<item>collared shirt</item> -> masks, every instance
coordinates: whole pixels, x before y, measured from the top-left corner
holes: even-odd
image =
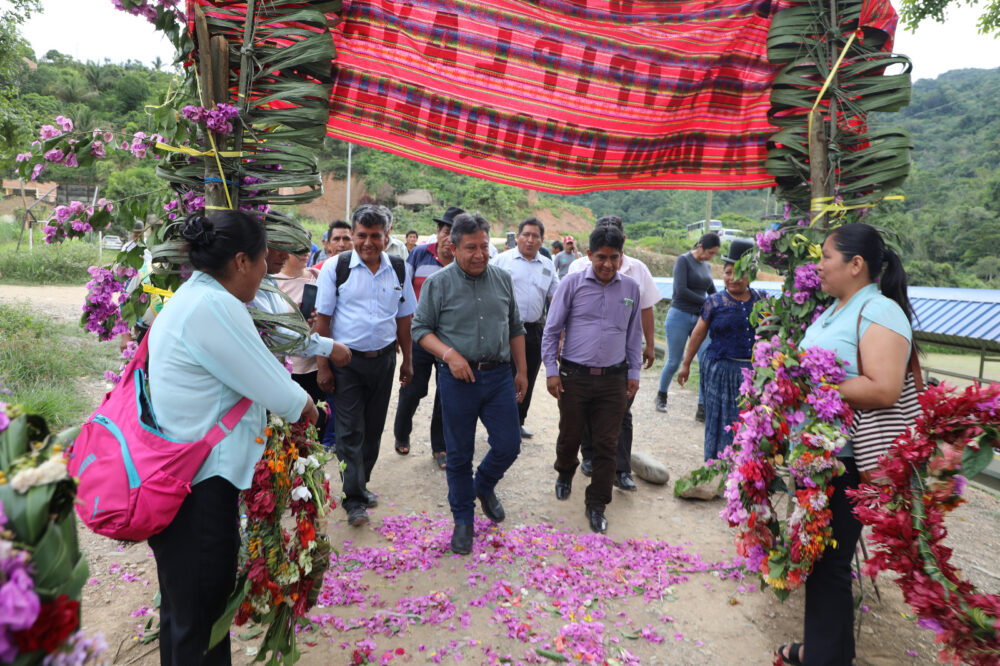
[[[396,256],[405,261],[408,257],[409,252],[406,247],[405,243],[394,237],[390,236],[385,249],[385,253],[391,256]]]
[[[554,255],[553,260],[554,264],[558,272],[558,276],[561,278],[565,277],[570,266],[580,255],[575,253],[570,253],[564,250]]]
[[[518,309],[510,276],[506,271],[490,264],[478,277],[471,277],[458,266],[457,262],[453,262],[429,277],[423,285],[422,294],[412,326],[412,338],[416,341],[432,333],[470,362],[510,362],[510,339],[525,333]]]
[[[441,269],[444,265],[438,256],[438,243],[419,245],[410,253],[406,260],[411,269],[413,289],[419,302],[421,289],[423,284],[429,276]]]
[[[662,299],[659,291],[647,266],[641,260],[633,258],[627,255],[622,255],[622,265],[618,272],[637,281],[640,289],[640,310],[652,307]],[[589,257],[584,256],[571,263],[568,270],[570,274],[590,268],[591,264]]]
[[[259,288],[254,298],[248,305],[263,312],[274,314],[283,314],[293,311],[288,303],[278,294]],[[311,358],[317,356],[329,356],[332,351],[334,341],[330,338],[321,336],[317,333],[313,333],[302,341],[304,346],[301,350],[295,350],[297,356]],[[279,327],[275,330],[274,338],[280,343],[301,338],[294,332],[283,327]],[[280,289],[278,282],[271,275],[266,275],[261,281],[276,289]],[[302,292],[299,288],[299,298]]]
[[[542,359],[545,365],[547,377],[557,376],[559,371],[557,358],[560,336],[565,331],[562,353],[563,359],[589,367],[607,367],[628,361],[628,378],[638,380],[642,361],[642,338],[639,285],[635,280],[618,272],[609,284],[603,285],[590,267],[588,270],[567,275],[561,282],[551,303],[542,339]]]
[[[356,251],[352,249],[349,264],[350,271],[347,280],[340,286],[341,293],[338,299],[336,283],[336,271],[337,261],[329,260],[323,265],[318,280],[317,307],[318,313],[332,317],[331,337],[352,349],[363,352],[380,350],[395,342],[397,334],[396,319],[412,315],[416,305],[416,298],[409,280],[404,280],[405,284],[401,285],[386,253],[382,253],[380,266],[374,274],[366,266]]]
[[[255,463],[261,458],[264,446],[256,440],[263,435],[267,410],[291,421],[297,420],[309,397],[264,345],[247,308],[211,276],[196,270],[164,306],[149,332],[149,370],[152,407],[165,436],[178,441],[198,441],[244,396],[255,402],[232,431],[212,450],[193,479],[193,483],[220,475],[242,490],[251,485]]]
[[[277,285],[290,299],[301,307],[305,285],[311,284],[315,285],[319,272],[311,268],[306,268],[299,277],[291,277],[283,273],[279,273],[274,276]],[[305,355],[289,355],[288,360],[291,364],[293,374],[308,374],[317,370],[317,364],[315,356]],[[310,342],[315,338],[321,340],[330,340],[332,350],[333,339],[323,337],[315,333],[309,335]],[[330,352],[326,352],[325,356],[329,356]]]
[[[540,320],[544,312],[546,301],[554,295],[559,281],[552,260],[538,253],[530,261],[522,255],[518,248],[513,248],[500,254],[490,262],[507,271],[512,279],[520,315],[523,322],[534,323]]]

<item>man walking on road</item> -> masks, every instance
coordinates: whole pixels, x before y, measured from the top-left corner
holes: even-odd
[[[480,214],[464,214],[456,216],[450,237],[455,247],[455,262],[430,276],[424,284],[413,327],[413,336],[425,350],[442,360],[438,367],[447,455],[448,497],[455,524],[450,546],[454,553],[468,554],[472,550],[474,505],[477,496],[487,517],[496,524],[505,520],[505,511],[494,490],[520,452],[518,405],[527,390],[524,332],[509,274],[489,263],[489,224]],[[490,449],[473,475],[472,470],[477,419],[481,419],[487,431]],[[513,377],[509,366],[512,360],[516,368]]]
[[[408,385],[400,389],[394,425],[395,450],[402,456],[410,452],[410,440],[413,424],[413,418],[421,400],[427,395],[431,372],[437,360],[414,340],[412,345],[413,377]],[[422,286],[426,279],[452,262],[454,258],[454,248],[450,239],[450,235],[454,218],[465,211],[453,205],[447,209],[441,218],[435,218],[437,225],[437,239],[434,243],[417,246],[407,258],[415,295],[419,302]],[[443,430],[440,392],[436,390],[433,405],[430,432],[431,449],[434,463],[440,469],[446,469],[446,449]]]
[[[331,369],[326,358],[318,358],[318,383],[323,390],[333,393],[335,409],[336,453],[346,467],[343,472],[343,506],[353,527],[369,523],[368,509],[378,504],[375,496],[367,488],[378,454],[387,411],[396,359],[395,348],[398,340],[403,356],[399,374],[401,385],[405,386],[412,376],[410,323],[417,302],[401,260],[391,259],[383,251],[388,220],[375,206],[364,205],[355,210],[352,219],[353,250],[325,263],[318,279],[316,328],[321,335],[329,336],[331,327],[337,339],[351,349],[351,362],[344,367]]]
[[[585,496],[586,515],[592,531],[604,533],[608,527],[604,512],[611,500],[619,432],[627,403],[638,391],[642,359],[639,284],[618,272],[624,241],[622,233],[610,225],[596,227],[589,239],[590,268],[567,276],[560,284],[552,301],[543,336],[542,353],[546,369],[548,391],[559,401],[560,416],[554,468],[558,474],[555,490],[557,499],[569,499],[585,424],[591,433],[594,451],[592,479]],[[564,334],[561,361],[557,361],[560,339]]]
[[[525,349],[528,385],[525,397],[519,406],[520,432],[522,438],[533,438],[533,433],[526,429],[524,425],[532,397],[534,384],[541,362],[541,341],[544,324],[545,306],[555,293],[559,281],[552,260],[542,255],[540,250],[544,236],[544,225],[533,216],[520,223],[516,240],[517,246],[498,255],[490,263],[509,272],[513,282],[519,313],[525,328]]]
[[[654,315],[653,307],[662,298],[649,270],[643,262],[626,255],[623,249],[619,271],[624,275],[633,278],[638,283],[640,291],[639,305],[643,336],[645,343],[643,349],[643,369],[650,368],[655,360]],[[631,459],[633,436],[633,424],[631,408],[634,399],[630,399],[623,419],[619,438],[615,479],[614,486],[625,491],[636,491],[637,487],[632,476]],[[590,433],[585,428],[581,449],[581,472],[586,476],[590,476],[592,472],[593,448]],[[620,231],[625,239],[622,219],[617,216],[605,216],[597,220],[596,226],[609,225]],[[591,264],[589,258],[583,257],[569,265],[569,274],[588,269]]]

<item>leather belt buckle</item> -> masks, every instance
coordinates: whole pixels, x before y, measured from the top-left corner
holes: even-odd
[[[589,370],[589,375],[603,375],[604,373],[604,368],[591,367],[587,369]]]

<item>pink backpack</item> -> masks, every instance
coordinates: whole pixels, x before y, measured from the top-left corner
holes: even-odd
[[[163,530],[173,519],[191,488],[190,482],[209,453],[236,425],[253,403],[244,396],[201,440],[192,443],[174,441],[163,435],[153,413],[147,387],[148,333],[142,340],[134,357],[122,374],[121,380],[105,397],[101,405],[83,426],[79,435],[66,452],[69,474],[79,480],[76,510],[83,523],[96,533],[116,539],[140,541]]]

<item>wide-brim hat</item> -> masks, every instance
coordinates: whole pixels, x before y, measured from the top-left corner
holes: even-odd
[[[722,261],[727,264],[735,264],[743,255],[752,250],[754,246],[754,242],[748,239],[735,238],[730,245],[727,254],[722,257]]]
[[[453,226],[455,217],[466,212],[462,208],[455,206],[450,206],[440,218],[433,218],[435,222],[439,225]]]

